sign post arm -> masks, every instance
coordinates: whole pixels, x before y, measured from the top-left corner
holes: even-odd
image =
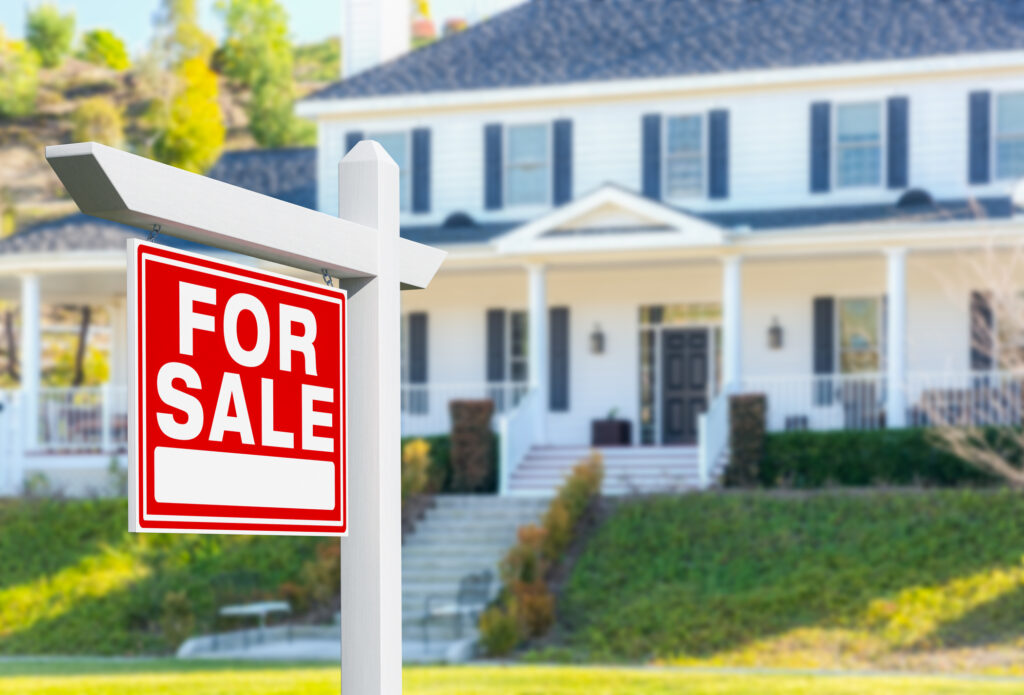
[[[341,284],[348,292],[348,363],[356,366],[348,372],[349,527],[352,533],[341,540],[342,692],[348,695],[400,695],[402,651],[401,628],[400,357],[399,208],[398,167],[378,143],[363,140],[344,157],[339,166],[339,216],[376,230],[377,277],[346,279]]]

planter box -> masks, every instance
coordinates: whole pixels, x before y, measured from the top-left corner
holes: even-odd
[[[631,431],[631,421],[615,419],[592,420],[592,446],[628,446],[632,444]]]

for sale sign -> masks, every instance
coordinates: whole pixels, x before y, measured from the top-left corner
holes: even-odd
[[[310,535],[343,535],[347,532],[346,449],[346,296],[344,291],[135,240],[129,248],[128,287],[133,359],[130,428],[130,529],[139,532],[193,532]]]

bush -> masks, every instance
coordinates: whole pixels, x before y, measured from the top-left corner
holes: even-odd
[[[402,448],[401,469],[401,497],[403,506],[410,497],[420,494],[426,489],[428,482],[428,475],[431,460],[429,443],[423,439],[415,439],[404,444]]]
[[[222,120],[222,115],[217,99],[217,78],[202,58],[192,58],[185,61],[177,72],[182,86],[171,101],[166,126],[154,145],[154,154],[159,161],[197,173],[204,172],[218,157],[224,142],[225,130]]]
[[[122,119],[120,111],[114,103],[103,97],[93,97],[83,101],[75,110],[72,115],[72,141],[77,142],[93,141],[115,147],[121,147],[124,135]]]
[[[35,53],[27,49],[24,42],[6,39],[0,26],[0,117],[19,117],[26,116],[34,112],[38,90],[38,75],[39,59]]]
[[[746,394],[729,397],[730,417],[730,460],[724,475],[726,484],[733,486],[747,486],[755,484],[758,480],[758,472],[763,456],[765,432],[766,397],[762,394]]]
[[[111,31],[104,29],[97,29],[85,33],[82,40],[81,58],[87,62],[108,67],[119,71],[128,69],[131,64],[124,42]]]
[[[814,488],[829,485],[931,485],[942,486],[990,484],[997,482],[995,477],[961,460],[943,448],[936,432],[925,429],[900,429],[895,430],[769,433],[765,438],[764,454],[756,482],[768,487]]]
[[[492,656],[503,656],[508,654],[519,644],[519,626],[516,616],[515,603],[511,601],[506,603],[492,606],[483,612],[479,620],[480,641],[487,655]]]
[[[42,65],[47,68],[57,67],[69,52],[74,35],[75,18],[73,13],[62,14],[54,3],[45,3],[28,12],[26,27],[26,40],[39,57]]]
[[[451,446],[452,488],[459,491],[474,492],[493,489],[496,477],[496,469],[492,465],[495,460],[494,439],[490,424],[494,409],[493,400],[455,400],[449,404],[452,422]]]

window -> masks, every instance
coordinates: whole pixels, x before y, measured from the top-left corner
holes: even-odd
[[[881,349],[882,321],[880,299],[876,298],[850,298],[837,300],[839,365],[840,373],[847,374],[879,371],[881,367]]]
[[[882,164],[881,104],[877,102],[866,103],[846,104],[837,105],[836,114],[836,141],[835,145],[836,157],[836,187],[846,187],[876,186],[881,184]]]
[[[509,206],[526,205],[543,205],[547,203],[551,184],[549,126],[545,124],[511,126],[507,129],[506,188],[506,201]]]
[[[526,311],[509,311],[509,329],[507,333],[509,337],[509,344],[507,352],[509,362],[507,372],[510,381],[514,383],[526,383],[528,379],[528,320]]]
[[[411,162],[409,138],[408,133],[404,132],[383,133],[369,134],[366,138],[377,141],[387,152],[399,167],[399,179],[400,211],[405,212],[411,210]]]
[[[996,178],[1001,179],[1024,177],[1024,92],[998,95],[996,104],[995,145]]]
[[[703,119],[701,115],[672,116],[666,119],[665,184],[665,197],[670,199],[702,196],[704,188],[703,155],[704,148]]]

